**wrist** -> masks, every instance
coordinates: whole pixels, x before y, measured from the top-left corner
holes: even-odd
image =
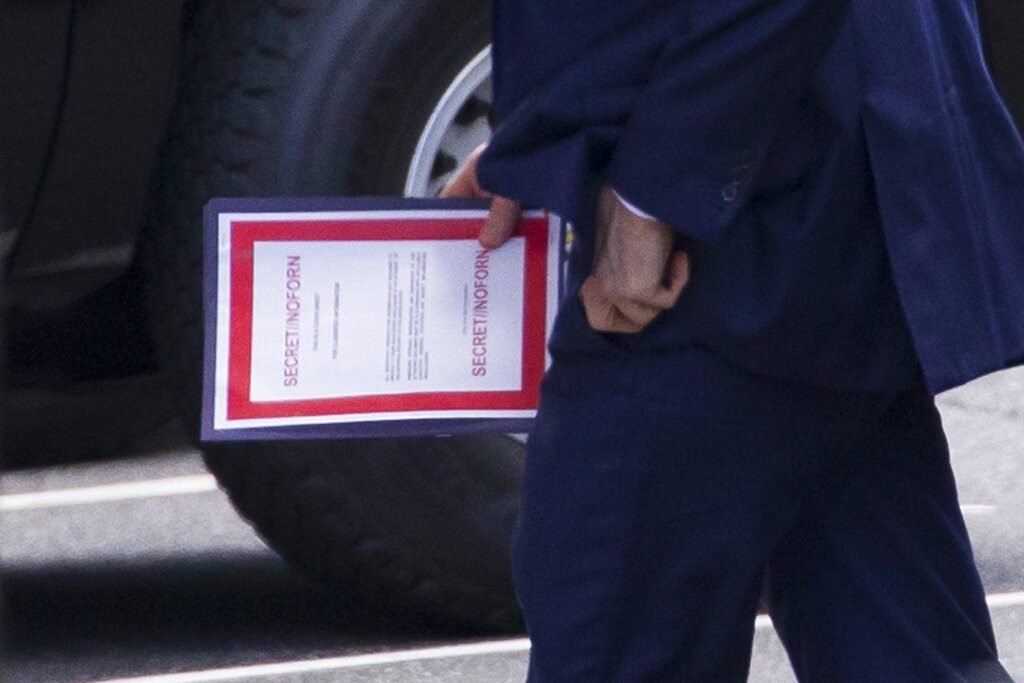
[[[653,221],[658,219],[641,209],[624,197],[616,190],[612,188],[612,193],[621,205],[631,213],[640,218]]]

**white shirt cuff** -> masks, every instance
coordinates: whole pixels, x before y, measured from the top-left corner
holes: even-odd
[[[646,220],[657,220],[655,217],[645,212],[624,198],[613,188],[612,191],[621,204],[622,203],[624,207],[637,216]]]

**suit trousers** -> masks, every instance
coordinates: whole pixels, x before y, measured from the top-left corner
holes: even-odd
[[[1010,680],[998,663],[989,614],[960,509],[944,434],[933,399],[923,388],[890,393],[855,393],[791,384],[749,373],[699,345],[673,351],[613,352],[601,356],[557,351],[543,384],[540,411],[529,440],[521,511],[513,543],[513,574],[532,644],[528,681],[539,683],[666,681],[728,682],[747,680],[756,616],[762,596],[799,680],[825,683]]]

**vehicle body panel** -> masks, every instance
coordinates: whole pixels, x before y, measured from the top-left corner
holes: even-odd
[[[71,0],[63,0],[56,2],[7,2],[0,4],[0,94],[0,136],[1,190],[3,234],[12,236],[19,232],[26,221],[44,173],[63,96],[63,83],[67,60],[71,15]],[[0,253],[5,257],[14,241],[9,237]]]
[[[16,305],[32,308],[57,308],[77,300],[122,272],[132,261],[152,171],[173,99],[181,39],[182,0],[97,0],[90,2],[38,3],[51,13],[24,8],[35,3],[19,2],[4,10],[4,32],[13,38],[3,49],[3,83],[12,83],[11,113],[5,115],[5,147],[10,146],[9,189],[5,191],[5,215],[18,236],[9,255],[8,272],[11,298]]]

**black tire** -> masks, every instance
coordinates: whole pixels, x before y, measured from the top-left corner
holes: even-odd
[[[1019,129],[1024,133],[1024,43],[1019,39],[1024,28],[1024,4],[1016,0],[983,0],[978,4],[985,40],[986,54],[994,79],[999,87],[1008,107],[1015,117]]]
[[[345,194],[400,194],[416,139],[436,101],[461,68],[487,44],[488,22],[486,0],[211,0],[190,16],[178,102],[169,127],[149,219],[146,256],[152,280],[152,312],[164,366],[180,383],[186,422],[197,431],[201,372],[201,209],[210,196],[315,196]],[[523,445],[506,437],[236,444],[206,447],[206,461],[238,508],[264,538],[292,564],[326,581],[340,593],[447,623],[501,630],[517,629],[521,623],[509,576],[508,545],[516,511]]]

